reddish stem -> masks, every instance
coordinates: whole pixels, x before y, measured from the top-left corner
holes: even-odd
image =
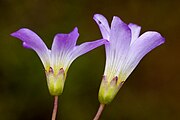
[[[54,106],[52,116],[52,120],[56,120],[56,118],[58,107],[58,96],[54,96]]]
[[[96,115],[93,120],[99,120],[100,117],[105,106],[105,104],[100,104],[99,108],[96,114]]]

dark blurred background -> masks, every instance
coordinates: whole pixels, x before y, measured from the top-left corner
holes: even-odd
[[[23,48],[20,41],[10,36],[9,34],[23,27],[26,27],[36,32],[45,42],[50,49],[53,38],[56,33],[69,33],[76,25],[79,29],[80,36],[77,44],[87,41],[95,40],[101,38],[99,29],[92,18],[95,13],[100,13],[107,17],[110,22],[114,15],[118,16],[127,23],[131,22],[142,26],[142,32],[150,30],[154,30],[160,32],[166,39],[166,43],[155,49],[144,58],[125,83],[112,103],[108,105],[102,115],[101,120],[180,120],[180,77],[179,73],[180,63],[180,46],[180,2],[172,0],[13,0],[0,0],[0,76],[0,120],[50,120],[53,104],[53,99],[50,95],[46,84],[46,80],[42,64],[35,52]],[[96,112],[99,105],[97,97],[98,92],[105,65],[105,55],[103,46],[98,48],[82,56],[75,60],[69,69],[64,91],[60,97],[59,104],[58,120],[92,120]]]

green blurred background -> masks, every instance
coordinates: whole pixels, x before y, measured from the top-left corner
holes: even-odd
[[[179,77],[180,59],[179,49],[180,39],[180,2],[171,0],[83,0],[8,0],[0,0],[0,56],[0,120],[50,120],[53,104],[53,98],[49,95],[44,72],[42,64],[35,52],[23,48],[20,41],[10,36],[9,34],[23,27],[26,27],[36,32],[45,42],[50,49],[54,35],[60,32],[69,33],[76,25],[79,29],[80,36],[77,44],[87,41],[95,40],[101,38],[99,30],[92,18],[95,13],[101,13],[111,20],[114,15],[118,16],[127,23],[132,22],[142,26],[142,32],[149,30],[159,31],[166,39],[166,43],[154,50],[144,58],[125,83],[112,103],[108,105],[102,115],[101,120],[180,120],[180,75]],[[58,120],[92,120],[96,112],[99,105],[97,95],[105,64],[105,55],[103,46],[98,48],[82,56],[75,60],[69,69],[64,91],[62,96],[60,96],[59,105]]]

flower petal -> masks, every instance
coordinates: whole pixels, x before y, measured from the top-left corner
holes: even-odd
[[[78,46],[76,46],[72,54],[72,58],[73,60],[82,55],[100,46],[109,42],[105,39],[101,39],[99,40],[98,40],[90,42],[86,42]]]
[[[45,68],[49,67],[49,51],[45,44],[37,34],[30,30],[26,28],[23,28],[11,34],[11,36],[15,37],[23,41],[23,45],[24,47],[33,49],[38,55],[40,58]]]
[[[110,30],[108,22],[104,16],[100,14],[95,14],[93,18],[95,20],[99,27],[102,34],[103,38],[109,40]]]
[[[58,68],[63,64],[67,63],[68,65],[69,60],[67,60],[68,56],[73,50],[76,44],[76,42],[79,36],[78,29],[79,28],[74,28],[74,30],[68,34],[57,34],[54,38],[53,45],[52,43],[52,47],[51,51],[52,49],[51,55],[52,61],[51,65],[55,70],[55,67],[59,67]],[[64,69],[66,69],[65,67]]]
[[[105,70],[109,70],[106,68],[112,68],[112,73],[119,73],[124,62],[126,55],[127,51],[129,50],[131,39],[131,31],[127,24],[126,24],[119,18],[115,16],[112,21],[111,25],[110,40],[109,38],[110,44],[108,45],[106,45],[106,53],[107,59],[106,66]],[[105,71],[105,73],[106,75],[108,71]]]
[[[76,42],[79,36],[78,29],[76,26],[73,31],[68,34],[57,34],[54,38],[54,40],[52,46],[52,51],[58,52],[60,48],[61,49],[65,49],[63,48],[69,49],[73,48],[76,44]]]
[[[165,42],[165,40],[158,32],[148,31],[150,32],[146,32],[143,34],[131,45],[128,55],[125,65],[124,71],[127,77],[128,77],[130,73],[134,70],[137,65],[144,56],[153,49]]]
[[[131,30],[132,37],[131,35],[132,38],[131,39],[131,44],[138,38],[140,33],[141,27],[135,24],[131,23],[128,25]]]
[[[125,46],[126,50],[130,44],[131,38],[131,31],[127,24],[126,24],[118,17],[114,16],[111,24],[110,40],[110,44],[111,43],[113,47],[117,48],[124,49]]]

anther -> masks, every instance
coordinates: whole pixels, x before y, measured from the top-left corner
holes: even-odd
[[[58,75],[59,74],[65,74],[65,72],[63,68],[60,68]]]
[[[49,72],[53,73],[54,72],[52,67],[50,67],[49,70]]]
[[[110,83],[112,85],[116,85],[118,80],[118,79],[117,75],[116,77],[114,77]]]
[[[119,88],[121,88],[125,81],[121,81],[120,85],[119,83]]]

